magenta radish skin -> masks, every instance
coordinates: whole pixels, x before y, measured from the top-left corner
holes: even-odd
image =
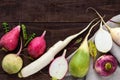
[[[98,74],[102,76],[108,76],[115,72],[116,69],[118,64],[116,59],[111,55],[103,55],[97,59],[95,63],[95,69]]]
[[[45,41],[44,37],[46,33],[46,31],[44,31],[42,35],[43,36],[37,37],[35,37],[28,45],[28,52],[31,57],[36,59],[37,58],[41,56],[44,52],[46,48],[46,39]]]
[[[49,73],[52,78],[59,79],[63,79],[66,74],[68,70],[68,63],[66,59],[65,58],[66,50],[64,50],[64,52],[62,56],[58,57],[55,59],[54,59],[49,68]]]
[[[17,26],[10,31],[3,35],[1,39],[0,40],[0,46],[8,50],[8,51],[12,51],[15,50],[18,44],[20,33],[20,26],[19,25]]]

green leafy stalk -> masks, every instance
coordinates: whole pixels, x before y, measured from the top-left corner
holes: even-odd
[[[36,34],[34,33],[30,35],[27,40],[24,46],[25,48],[27,46],[30,41],[34,38]]]
[[[9,30],[9,26],[8,23],[4,22],[3,21],[2,26],[5,31],[6,34]]]
[[[82,38],[80,38],[76,40],[74,44],[77,44],[81,42],[82,40]]]
[[[91,39],[88,43],[90,55],[94,58],[92,59],[95,59],[97,55],[97,49],[93,41]]]
[[[23,23],[21,26],[22,30],[23,38],[26,42],[27,39],[27,34],[26,27]]]

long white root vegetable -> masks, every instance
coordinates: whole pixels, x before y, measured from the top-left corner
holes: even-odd
[[[78,36],[88,29],[89,27],[92,23],[93,22],[97,19],[95,19],[91,21],[88,25],[88,26],[78,33],[70,36],[65,39],[66,40],[60,41],[62,40],[59,41],[55,44],[45,53],[39,58],[28,65],[23,68],[18,74],[18,75],[20,78],[27,77],[31,75],[36,73],[45,67],[53,60],[55,55],[58,53],[70,43],[70,41],[71,41]]]

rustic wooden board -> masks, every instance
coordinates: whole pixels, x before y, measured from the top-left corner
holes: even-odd
[[[119,9],[120,1],[118,0],[0,0],[0,21],[19,22],[19,21],[24,22],[86,22],[91,21],[89,20],[93,18],[93,13],[86,13],[86,9],[89,7],[93,7],[100,11],[103,14],[107,15],[107,19],[111,18],[111,17],[120,13],[120,7]]]
[[[19,24],[23,23],[27,26],[28,32],[30,35],[32,32],[36,32],[37,36],[41,35],[44,30],[48,31],[47,32],[45,39],[47,40],[47,49],[53,45],[53,44],[59,40],[63,40],[64,39],[68,36],[75,33],[81,31],[94,17],[95,19],[95,14],[92,12],[86,13],[86,9],[89,7],[93,7],[99,11],[101,13],[106,15],[105,20],[109,20],[112,17],[118,14],[120,14],[120,1],[118,0],[35,0],[0,0],[0,24],[5,21],[10,23],[11,28]],[[13,75],[9,75],[7,74],[3,71],[1,65],[0,67],[0,80],[46,80],[50,80],[50,76],[48,74],[48,68],[49,66],[46,67],[41,71],[27,78],[22,79],[18,79],[17,74]],[[73,44],[74,43],[76,39],[74,40],[65,48],[69,49],[68,52],[67,57],[78,45],[79,47],[79,44],[75,46],[74,47],[73,49],[70,48],[71,44]],[[32,61],[21,55],[24,61],[24,66],[32,62]],[[0,51],[0,65],[3,58],[7,53]],[[1,26],[0,27],[0,38],[4,33],[4,32]],[[90,37],[91,37],[97,29],[97,27],[95,27]],[[86,33],[86,32],[81,35],[77,38],[84,37]],[[28,55],[26,51],[21,54],[23,54]],[[60,55],[62,52],[59,53],[59,54]]]

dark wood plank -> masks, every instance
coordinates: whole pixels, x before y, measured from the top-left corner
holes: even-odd
[[[21,21],[19,22],[88,22],[93,18],[94,18],[93,12],[86,13],[86,9],[89,7],[93,7],[103,14],[105,14],[107,16],[107,20],[108,19],[120,13],[120,1],[118,0],[35,0],[37,1],[33,0],[0,0],[0,21],[14,22],[18,21],[17,22]]]

